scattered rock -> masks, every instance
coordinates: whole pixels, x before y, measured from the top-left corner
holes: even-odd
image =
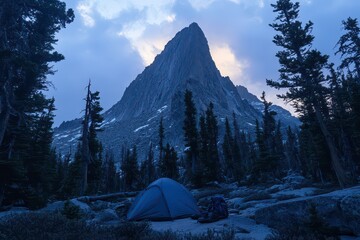
[[[256,193],[256,190],[245,187],[242,187],[238,188],[239,189],[233,191],[228,194],[229,198],[243,198],[253,194]]]
[[[234,198],[227,201],[227,203],[229,208],[240,209],[240,207],[244,202],[243,198]]]
[[[231,214],[239,214],[239,210],[237,209],[236,209],[230,208],[232,209],[228,209],[228,213]]]
[[[92,210],[97,211],[99,211],[109,208],[110,204],[111,203],[104,201],[100,200],[96,200],[98,201],[95,201],[91,203],[89,203],[89,207],[90,206]]]
[[[286,186],[288,188],[297,189],[305,187],[309,185],[309,180],[308,180],[304,177],[295,172],[291,172],[288,176],[284,177],[282,180]]]

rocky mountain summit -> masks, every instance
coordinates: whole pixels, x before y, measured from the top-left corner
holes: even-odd
[[[221,134],[226,116],[231,119],[233,113],[236,115],[240,128],[249,132],[254,132],[255,120],[261,117],[261,109],[257,107],[259,102],[248,99],[239,92],[239,86],[235,87],[229,77],[222,77],[211,56],[207,40],[197,23],[193,23],[179,32],[168,42],[162,52],[157,56],[152,64],[145,68],[127,88],[122,96],[121,100],[103,114],[104,120],[102,125],[103,131],[98,135],[106,149],[112,150],[117,156],[120,152],[121,146],[125,144],[129,147],[137,145],[140,156],[146,153],[151,143],[156,145],[158,141],[158,129],[160,117],[164,117],[165,141],[175,146],[176,150],[181,153],[183,149],[183,143],[184,93],[186,89],[192,91],[198,115],[203,113],[210,102],[214,103],[214,111],[218,118]],[[64,154],[68,152],[70,148],[74,149],[81,134],[81,119],[76,119],[61,124],[54,132],[54,146]],[[278,107],[279,113],[278,117],[283,123],[284,127],[298,125],[298,120],[285,110]]]

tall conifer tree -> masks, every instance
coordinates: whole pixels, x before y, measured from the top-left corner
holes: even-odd
[[[289,0],[278,0],[274,5],[272,3],[273,11],[278,14],[274,23],[269,25],[276,31],[280,33],[274,37],[274,43],[278,46],[284,48],[276,54],[281,65],[279,81],[267,80],[267,84],[278,89],[282,88],[289,89],[286,93],[278,96],[286,101],[291,102],[297,111],[303,116],[314,115],[316,122],[319,126],[331,156],[331,163],[336,174],[339,185],[342,187],[346,186],[349,182],[340,160],[341,157],[336,145],[332,134],[327,125],[328,111],[326,103],[327,89],[323,84],[327,80],[324,75],[323,70],[328,64],[328,56],[322,54],[317,50],[311,48],[314,37],[311,33],[313,27],[313,23],[309,22],[304,25],[298,20],[299,8],[299,3],[294,3]]]
[[[193,101],[193,96],[191,90],[186,90],[184,95],[185,109],[185,116],[183,128],[184,132],[184,136],[186,152],[186,159],[188,172],[188,176],[191,179],[192,183],[196,183],[196,173],[199,172],[198,154],[198,135],[196,119],[196,110],[195,105]]]

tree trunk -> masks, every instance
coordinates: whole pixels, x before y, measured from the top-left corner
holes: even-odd
[[[90,114],[91,96],[90,87],[91,83],[90,80],[87,89],[86,106],[85,110],[85,114],[83,123],[83,127],[81,151],[81,175],[82,177],[80,185],[80,195],[84,195],[87,189],[87,181],[88,165],[90,161],[89,139],[89,122]]]
[[[5,79],[5,82],[0,91],[0,145],[2,145],[7,128],[9,120],[12,107],[11,104],[13,97],[13,90],[9,82]],[[7,77],[11,77],[11,76],[10,72],[8,75],[10,75]]]
[[[1,95],[0,100],[0,145],[2,145],[5,134],[7,127],[10,115],[9,111],[3,102],[3,98]]]
[[[0,208],[1,210],[3,199],[4,199],[5,185],[4,184],[0,184]]]
[[[322,117],[318,106],[315,106],[315,110],[316,118],[319,124],[324,137],[325,137],[326,142],[330,152],[332,166],[334,170],[339,184],[341,188],[345,188],[348,184],[349,183],[344,170],[341,164],[340,154],[339,153],[333,140],[333,138],[331,134],[327,128],[324,122]]]
[[[136,192],[137,191],[133,192],[121,192],[109,194],[94,196],[85,196],[77,198],[77,200],[84,202],[91,202],[99,200],[106,201],[104,200],[109,200],[117,198],[124,198],[135,197],[140,192]]]

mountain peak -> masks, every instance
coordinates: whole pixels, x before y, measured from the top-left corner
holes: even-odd
[[[193,31],[198,31],[202,32],[202,30],[199,25],[195,22],[192,23],[187,27]]]
[[[177,46],[179,45],[179,42],[183,42],[182,43],[182,48],[180,48],[181,51],[188,50],[194,51],[193,50],[195,49],[191,49],[195,46],[195,48],[206,48],[203,50],[207,51],[208,49],[208,43],[204,33],[200,27],[196,22],[192,22],[188,27],[186,27],[176,34],[176,35],[169,43],[169,45],[173,45],[170,43],[172,43]],[[187,47],[185,49],[183,47]]]

